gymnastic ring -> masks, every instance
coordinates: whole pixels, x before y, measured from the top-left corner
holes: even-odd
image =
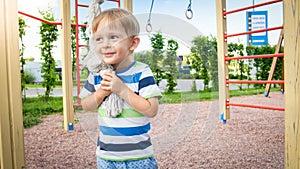
[[[151,23],[148,23],[146,26],[146,30],[149,34],[152,30],[152,26]]]
[[[187,19],[192,19],[193,17],[193,11],[191,9],[187,9],[185,13]]]

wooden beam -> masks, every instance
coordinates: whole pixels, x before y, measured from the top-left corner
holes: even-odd
[[[285,169],[300,169],[300,103],[300,40],[300,1],[296,0],[284,0],[283,2],[284,10],[284,40],[285,38],[284,46],[284,50],[285,56],[284,61],[285,69],[284,67],[285,85],[285,161]]]
[[[132,8],[133,4],[132,6],[132,0],[124,0],[124,8],[132,12],[133,12],[133,6]]]
[[[271,81],[274,75],[275,70],[278,58],[279,57],[274,57],[272,63],[271,67],[269,72],[268,81]],[[275,50],[275,54],[276,54],[280,53],[280,49],[283,41],[284,35],[284,33],[283,28],[280,33],[280,34],[277,45]],[[266,83],[265,94],[264,92],[265,97],[268,97],[270,90],[271,85],[269,82],[267,85]],[[284,67],[281,68],[283,68],[282,70],[284,73]]]
[[[217,25],[218,55],[218,63],[219,83],[219,108],[221,113],[223,113],[223,120],[226,120],[230,118],[229,109],[230,108],[226,106],[226,101],[229,100],[229,88],[227,84],[226,86],[226,78],[228,78],[228,64],[225,64],[225,55],[227,55],[227,42],[224,38],[224,33],[228,32],[227,31],[227,24],[226,17],[223,17],[223,13],[226,9],[226,1],[222,0],[216,0],[216,7],[217,21]]]
[[[62,81],[63,99],[63,103],[64,125],[64,129],[68,131],[69,129],[69,125],[70,123],[73,127],[74,122],[74,118],[73,97],[73,92],[72,71],[72,66],[71,45],[71,28],[70,7],[70,1],[68,0],[63,0],[59,1],[61,2],[60,6],[61,12],[60,10],[62,21],[62,43],[61,41],[62,47]]]
[[[18,169],[25,167],[24,148],[23,120],[22,116],[21,83],[18,40],[18,21],[17,4],[17,0],[2,0],[0,3],[0,39],[1,43],[0,48],[0,87],[0,109],[0,158],[1,162],[0,164],[0,168],[5,168]]]

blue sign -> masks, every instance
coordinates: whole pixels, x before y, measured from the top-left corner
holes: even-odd
[[[247,31],[252,31],[264,29],[268,28],[268,12],[266,11],[247,11],[246,16]],[[264,31],[266,32],[262,32],[250,34],[247,35],[247,45],[259,46],[262,45],[268,45],[268,31]]]

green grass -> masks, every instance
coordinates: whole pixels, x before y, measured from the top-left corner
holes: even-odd
[[[160,103],[167,103],[165,104],[174,103],[190,102],[197,101],[206,101],[218,99],[218,91],[200,91],[194,92],[188,91],[190,92],[181,92],[167,93],[163,93],[163,96],[159,99]],[[248,88],[250,89],[236,90],[231,90],[230,93],[230,97],[235,97],[252,95],[263,94],[265,89],[264,88],[258,89],[252,88]],[[272,88],[271,91],[279,91],[279,88]]]
[[[163,95],[159,100],[161,104],[179,103],[186,102],[199,101],[212,100],[212,99],[217,97],[218,93],[219,92],[208,92],[202,91],[198,92],[194,92],[188,91],[190,92],[181,92],[167,93],[163,93]]]
[[[29,128],[42,122],[42,118],[50,114],[63,113],[63,108],[62,97],[50,97],[47,99],[43,97],[38,97],[36,98],[29,98],[23,99],[23,123],[25,128]],[[159,100],[161,104],[180,103],[198,101],[206,101],[218,99],[218,91],[213,92],[207,91],[199,91],[197,92],[183,92],[167,93],[163,93],[163,96]],[[260,89],[256,89],[252,88],[253,89],[235,90],[230,91],[230,97],[234,97],[250,95],[264,94],[264,88]],[[279,88],[272,88],[271,91],[279,91]],[[74,97],[74,101],[76,102],[77,97]]]
[[[25,84],[25,87],[28,88],[45,88],[41,85],[43,84],[39,84],[35,83],[36,84]],[[56,81],[55,89],[56,88],[62,88],[62,81]],[[77,81],[73,81],[73,86],[76,87],[77,85]],[[81,80],[81,83],[84,83],[85,81],[86,80]]]
[[[25,84],[25,87],[28,88],[43,88],[42,84]]]
[[[64,111],[63,110],[62,97],[50,97],[47,99],[43,97],[38,97],[36,98],[29,98],[23,99],[23,124],[25,128],[28,128],[38,124],[43,121],[40,119],[47,115],[56,113]]]

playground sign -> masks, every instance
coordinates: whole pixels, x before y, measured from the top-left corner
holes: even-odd
[[[246,23],[247,31],[254,31],[268,28],[268,15],[267,11],[247,11],[246,16]],[[250,34],[247,35],[247,45],[259,46],[260,45],[267,45],[268,43],[268,32],[266,31],[264,32],[262,32]]]

